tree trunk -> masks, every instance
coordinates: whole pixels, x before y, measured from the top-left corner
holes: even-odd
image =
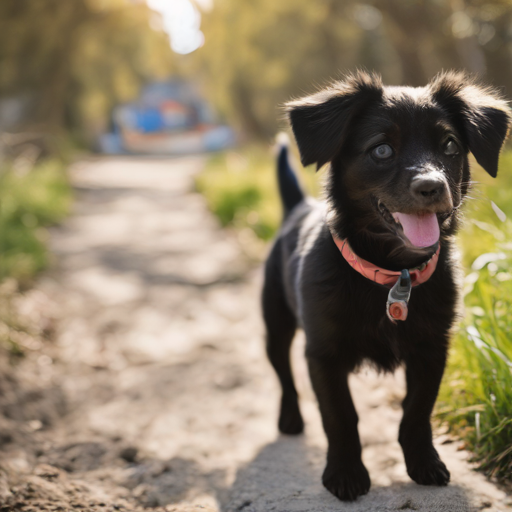
[[[233,85],[234,102],[243,127],[247,132],[250,135],[263,140],[269,136],[262,122],[259,120],[257,115],[254,111],[252,97],[251,93],[247,86],[240,81],[237,80]]]
[[[88,18],[88,10],[84,0],[73,0],[73,2],[61,4],[60,0],[56,2],[49,2],[48,9],[53,10],[66,10],[63,20],[55,29],[60,31],[60,37],[52,55],[51,72],[46,73],[45,80],[38,95],[35,116],[35,120],[53,129],[63,128],[65,124],[66,105],[68,100],[68,91],[70,86],[72,61],[78,29]]]
[[[507,41],[509,37],[508,33],[512,18],[512,13],[507,12],[495,22],[494,27],[496,31],[495,37],[486,45],[482,46],[487,62],[487,76],[493,83],[496,86],[502,87],[504,92],[508,98],[512,98],[512,56],[509,43]]]

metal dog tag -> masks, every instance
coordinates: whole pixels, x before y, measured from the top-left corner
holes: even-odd
[[[395,284],[390,290],[388,296],[386,307],[387,316],[394,324],[397,321],[405,321],[408,314],[408,300],[409,302],[412,286],[411,279],[408,269],[401,270],[401,275]]]

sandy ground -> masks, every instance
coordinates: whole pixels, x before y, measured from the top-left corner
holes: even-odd
[[[276,426],[279,395],[276,379],[265,358],[259,304],[261,269],[246,258],[234,234],[222,231],[199,195],[193,193],[193,178],[205,161],[196,157],[179,159],[105,158],[79,162],[72,167],[72,179],[78,193],[74,213],[65,225],[52,232],[51,245],[57,263],[26,300],[37,303],[56,324],[55,341],[45,349],[35,350],[19,367],[28,391],[19,394],[9,379],[0,382],[0,388],[10,391],[0,404],[5,417],[0,427],[0,446],[3,458],[0,470],[0,510],[130,510],[148,508],[170,511],[244,512],[293,511],[427,511],[512,510],[512,499],[471,469],[466,455],[451,438],[438,433],[437,446],[453,476],[450,487],[429,488],[416,485],[408,479],[397,439],[404,376],[380,377],[368,371],[353,377],[351,385],[359,415],[364,458],[372,479],[371,493],[352,504],[341,503],[320,485],[326,444],[302,355],[303,339],[299,333],[294,346],[294,364],[307,433],[298,437],[279,436]]]

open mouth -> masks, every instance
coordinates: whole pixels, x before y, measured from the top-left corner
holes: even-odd
[[[428,213],[409,214],[398,212],[391,212],[381,200],[377,200],[377,209],[383,218],[397,233],[401,238],[405,237],[412,246],[419,248],[425,248],[433,246],[438,243],[440,236],[440,224],[450,216],[451,212],[442,214]]]

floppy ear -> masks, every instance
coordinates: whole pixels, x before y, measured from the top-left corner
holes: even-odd
[[[335,82],[328,88],[310,96],[287,103],[285,107],[300,151],[301,161],[304,166],[316,163],[318,169],[334,158],[341,148],[351,119],[368,101],[381,99],[383,93],[382,82],[378,76],[360,72],[355,75],[347,77],[344,81]]]
[[[444,108],[448,111],[464,135],[469,149],[477,161],[492,177],[496,177],[498,170],[498,163],[500,151],[509,132],[512,120],[511,111],[507,103],[496,90],[476,84],[472,79],[463,73],[448,72],[437,76],[430,84],[433,98]]]

